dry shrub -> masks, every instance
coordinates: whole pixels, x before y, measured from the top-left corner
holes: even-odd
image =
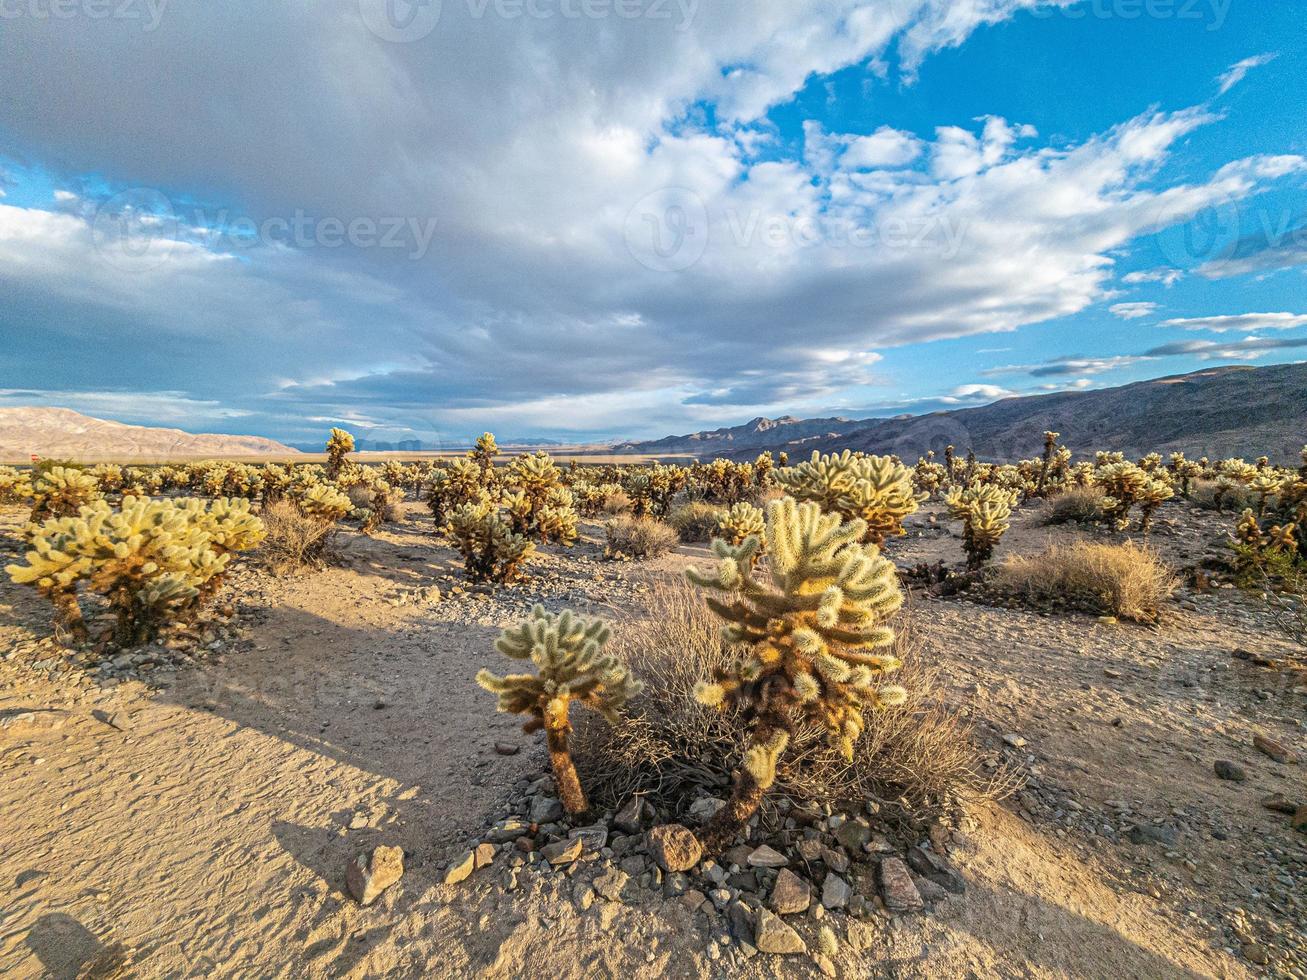
[[[594,716],[578,720],[572,743],[573,754],[593,803],[615,808],[637,791],[675,815],[703,794],[724,797],[745,749],[745,731],[732,715],[703,707],[693,697],[693,686],[739,654],[722,643],[719,620],[706,606],[702,592],[683,584],[659,584],[643,613],[616,624],[612,648],[646,685],[615,727]],[[985,776],[967,724],[936,702],[937,672],[923,664],[911,642],[900,637],[896,652],[905,662],[895,677],[909,692],[906,704],[866,715],[866,727],[850,764],[827,745],[825,733],[814,728],[801,731],[784,754],[765,808],[784,798],[795,804],[844,803],[860,807],[867,798],[904,801],[913,819],[928,819],[957,799],[1004,795],[1012,784],[1004,770]]]
[[[630,513],[633,503],[628,494],[623,490],[618,490],[607,494],[604,498],[600,508],[604,514],[615,515]]]
[[[280,499],[264,505],[261,515],[267,535],[259,550],[261,558],[269,568],[278,573],[305,566],[316,567],[322,564],[326,556],[337,525],[333,521],[304,514],[292,501]]]
[[[1201,480],[1195,483],[1190,494],[1190,500],[1200,509],[1237,513],[1247,508],[1256,506],[1254,495],[1243,485],[1220,485],[1217,481]]]
[[[693,501],[674,508],[668,517],[668,523],[678,532],[681,542],[705,542],[710,540],[716,535],[718,520],[724,512],[724,508],[701,501]]]
[[[1156,622],[1162,604],[1173,592],[1177,583],[1173,575],[1152,550],[1129,541],[1119,544],[1080,541],[1065,545],[1052,545],[1042,552],[1028,556],[1012,555],[997,569],[993,584],[998,590],[1022,599],[1039,601],[1058,600],[1089,611],[1147,623]]]
[[[652,518],[623,515],[608,521],[605,525],[608,553],[614,555],[620,554],[628,557],[641,558],[657,557],[674,549],[679,541],[677,532],[665,523]]]
[[[1066,490],[1050,498],[1047,512],[1044,518],[1044,524],[1051,525],[1074,523],[1089,524],[1102,522],[1104,515],[1104,494],[1096,488],[1084,487],[1074,487]]]

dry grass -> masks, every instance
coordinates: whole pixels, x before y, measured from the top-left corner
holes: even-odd
[[[337,526],[335,522],[305,515],[293,502],[284,499],[274,501],[264,506],[261,516],[267,535],[258,552],[264,564],[278,574],[297,568],[321,566],[326,556]]]
[[[657,557],[674,549],[680,541],[677,532],[665,523],[652,518],[623,515],[608,521],[605,525],[608,552],[613,555],[622,555],[635,558]]]
[[[614,807],[637,792],[676,815],[702,794],[724,797],[744,750],[744,731],[735,716],[702,707],[691,695],[695,684],[738,655],[720,641],[720,621],[705,605],[702,593],[683,583],[657,586],[644,613],[616,624],[613,648],[646,684],[615,728],[588,713],[579,713],[572,748],[588,792],[599,806]],[[896,678],[910,693],[905,705],[867,715],[867,725],[851,765],[827,746],[823,732],[805,729],[784,756],[768,806],[784,798],[795,804],[846,803],[860,807],[867,798],[902,800],[911,819],[927,819],[960,798],[1003,795],[1010,786],[1008,774],[984,775],[966,723],[935,702],[936,674],[919,659],[913,644],[900,637],[898,652],[905,662]]]
[[[684,542],[705,542],[710,540],[716,535],[718,520],[726,510],[722,507],[701,501],[692,501],[672,509],[668,517],[668,522]]]
[[[628,494],[622,490],[617,490],[606,495],[600,507],[601,511],[605,514],[612,515],[628,514],[634,505]]]
[[[1171,595],[1177,584],[1175,577],[1150,549],[1128,541],[1119,545],[1080,541],[1067,545],[1052,545],[1042,552],[1030,556],[1012,555],[997,570],[992,584],[1000,591],[1025,600],[1066,602],[1078,608],[1140,622],[1151,623],[1157,620],[1162,603]]]
[[[1050,498],[1047,512],[1044,518],[1044,524],[1051,525],[1074,523],[1089,524],[1101,522],[1104,514],[1103,494],[1098,488],[1078,487],[1069,489]]]

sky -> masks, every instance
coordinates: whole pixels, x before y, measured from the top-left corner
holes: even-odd
[[[1111,386],[1228,363],[1271,364],[1307,358],[1307,4],[1240,0],[292,0],[0,0],[0,405],[58,405],[122,421],[313,442],[337,424],[365,438],[455,445],[488,428],[505,440],[652,438],[782,414],[868,417],[978,405],[1013,395]]]

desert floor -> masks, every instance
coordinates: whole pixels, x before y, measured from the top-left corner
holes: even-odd
[[[535,602],[593,613],[638,613],[643,592],[707,553],[701,545],[640,564],[603,560],[601,526],[589,522],[574,550],[547,552],[528,584],[492,593],[465,587],[456,554],[436,541],[422,505],[408,504],[406,520],[369,537],[344,533],[337,566],[297,576],[275,577],[247,562],[228,582],[235,616],[180,667],[161,655],[89,670],[51,641],[46,604],[30,590],[0,584],[0,966],[4,977],[147,976],[329,977],[404,976],[568,977],[821,976],[812,956],[745,955],[730,941],[723,915],[651,888],[580,902],[587,865],[520,880],[496,862],[459,884],[443,885],[444,869],[545,765],[544,752],[472,682],[479,666],[504,666],[491,641]],[[840,976],[1127,977],[1307,975],[1307,837],[1262,802],[1274,794],[1307,803],[1307,765],[1277,763],[1252,745],[1259,735],[1304,756],[1307,689],[1302,674],[1257,664],[1304,656],[1274,629],[1263,601],[1227,587],[1200,592],[1181,586],[1158,627],[1099,621],[1095,616],[1005,608],[914,592],[902,619],[944,674],[946,703],[969,717],[987,758],[1017,767],[1028,782],[1014,797],[973,807],[949,847],[968,889],[917,916],[804,914],[787,918],[815,951],[818,928],[830,925],[840,943],[833,967]],[[1168,504],[1151,541],[1175,568],[1194,564],[1220,539],[1232,518]],[[404,847],[406,875],[374,905],[361,908],[345,891],[346,862],[378,843]],[[960,541],[927,511],[887,551],[901,566],[961,556]],[[1023,508],[999,555],[1090,532],[1041,526],[1038,506]],[[19,510],[2,514],[6,556],[18,555]],[[1217,779],[1216,760],[1242,766],[1246,782]],[[500,754],[496,742],[522,745],[517,755]]]

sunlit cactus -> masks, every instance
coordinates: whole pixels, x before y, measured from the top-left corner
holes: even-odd
[[[720,562],[711,572],[687,571],[690,581],[724,595],[707,597],[709,607],[726,622],[723,631],[726,642],[746,647],[740,659],[697,687],[696,696],[705,706],[735,710],[749,730],[749,747],[735,781],[731,798],[705,830],[705,843],[715,848],[729,841],[755,813],[775,777],[777,761],[801,726],[811,724],[824,728],[830,743],[851,761],[866,710],[901,703],[906,694],[900,687],[880,686],[880,679],[900,666],[891,650],[895,634],[885,623],[903,603],[894,567],[873,544],[862,543],[867,528],[861,520],[842,521],[838,514],[825,514],[816,503],[783,498],[768,505],[767,530],[770,558],[761,577],[752,565],[760,541],[751,535],[738,547],[718,539],[712,546]]]
[[[493,472],[494,466],[494,460],[501,452],[492,433],[484,432],[475,442],[473,449],[468,452],[467,457],[487,475]]]
[[[326,446],[327,459],[326,468],[326,474],[329,479],[335,480],[347,464],[347,455],[355,450],[355,440],[351,433],[339,428],[332,428]]]
[[[303,513],[309,516],[331,521],[338,521],[343,519],[353,511],[354,507],[348,496],[331,485],[320,483],[313,483],[297,499],[298,505]]]
[[[1272,469],[1260,468],[1248,485],[1248,489],[1257,496],[1257,504],[1256,513],[1259,518],[1265,515],[1267,503],[1267,498],[1278,493],[1284,479],[1279,473]]]
[[[1154,515],[1161,505],[1175,496],[1175,492],[1166,469],[1158,468],[1150,473],[1146,482],[1136,493],[1135,499],[1140,509],[1139,531],[1145,535],[1149,533]]]
[[[1106,457],[1107,461],[1099,465],[1095,473],[1095,482],[1104,492],[1105,518],[1119,530],[1123,530],[1128,526],[1130,510],[1138,500],[1140,494],[1150,482],[1148,474],[1134,464],[1100,453],[1099,458]]]
[[[32,497],[33,487],[29,476],[12,467],[6,466],[0,466],[0,503],[18,503],[28,500]]]
[[[582,618],[566,610],[554,616],[536,604],[529,619],[516,627],[502,631],[495,648],[510,658],[534,662],[536,673],[499,676],[483,668],[476,676],[477,684],[498,696],[498,711],[529,716],[523,727],[526,732],[544,731],[561,803],[569,813],[578,814],[590,809],[570,754],[568,740],[571,729],[569,710],[573,702],[592,708],[614,724],[626,702],[642,688],[621,659],[602,651],[611,633],[603,620]]]
[[[535,544],[526,537],[514,532],[509,521],[503,517],[497,504],[488,493],[483,492],[478,500],[462,504],[449,517],[450,533],[457,548],[464,558],[466,572],[471,580],[481,582],[510,583],[522,577],[527,563],[535,553]]]
[[[944,499],[951,517],[962,520],[964,525],[964,548],[967,558],[967,567],[971,570],[979,569],[990,559],[997,544],[1009,528],[1009,519],[1016,502],[1016,494],[993,485],[981,485],[973,487],[955,490]]]
[[[1046,489],[1055,459],[1057,447],[1057,441],[1060,437],[1060,433],[1053,431],[1044,431],[1044,444],[1039,473],[1036,484],[1035,492],[1042,495]]]
[[[73,468],[55,465],[37,475],[32,483],[33,505],[30,520],[36,522],[53,517],[62,517],[75,515],[81,507],[97,500],[101,497],[98,481],[90,473]]]
[[[845,450],[842,454],[825,456],[814,450],[809,462],[777,471],[777,480],[787,493],[798,501],[816,502],[822,510],[864,522],[866,541],[879,545],[889,536],[903,534],[902,520],[917,510],[921,499],[914,488],[911,472],[893,457],[860,455]]]

